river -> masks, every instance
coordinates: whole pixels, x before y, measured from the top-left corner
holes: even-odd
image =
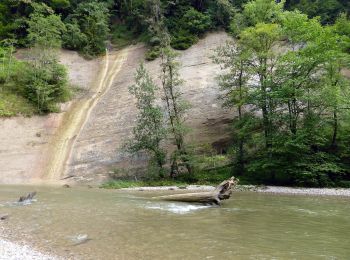
[[[65,259],[275,259],[350,259],[350,198],[292,195],[276,195],[247,192],[236,192],[230,200],[224,202],[221,207],[156,201],[151,197],[170,193],[165,191],[160,193],[140,191],[131,192],[97,189],[18,186],[0,186],[0,214],[10,214],[9,219],[0,222],[0,226],[6,230],[6,239],[25,242],[44,252],[49,252]],[[19,196],[35,189],[38,193],[36,199],[30,205],[20,205],[14,203]]]

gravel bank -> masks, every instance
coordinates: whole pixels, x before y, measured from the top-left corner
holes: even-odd
[[[128,191],[165,191],[170,190],[181,191],[210,191],[215,189],[215,187],[207,185],[189,185],[187,186],[182,186],[184,187],[178,186],[167,186],[147,187],[141,187],[127,188],[123,188],[119,190]]]
[[[0,223],[0,260],[59,260],[61,259],[57,257],[49,254],[42,253],[34,249],[27,245],[25,245],[21,243],[15,243],[11,242],[4,238],[8,236],[6,236],[6,230],[5,228],[1,226],[1,221]]]
[[[294,188],[290,187],[272,186],[267,186],[263,187],[256,187],[255,191],[265,193],[272,193],[281,194],[279,193],[288,194],[292,194],[309,195],[330,196],[341,196],[350,197],[350,189],[336,188]]]
[[[12,242],[7,241],[0,238],[0,259],[3,260],[58,260],[58,258],[53,256],[41,253],[29,247],[30,246],[16,244]]]
[[[341,196],[350,197],[350,189],[332,188],[295,188],[291,187],[271,186],[265,186],[243,185],[238,185],[236,189],[238,191],[248,191],[265,193],[282,194],[293,194],[308,195],[337,196]],[[172,186],[152,187],[146,187],[126,188],[120,189],[126,191],[164,191],[168,190],[179,191],[194,191],[192,192],[201,191],[210,191],[215,189],[215,187],[211,186],[190,185],[185,187]]]

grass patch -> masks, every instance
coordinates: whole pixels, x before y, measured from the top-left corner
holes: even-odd
[[[100,188],[113,189],[130,188],[145,187],[168,186],[176,186],[199,185],[209,185],[216,186],[224,180],[228,179],[234,175],[232,172],[232,168],[230,165],[219,167],[207,170],[196,171],[193,175],[185,174],[178,176],[174,179],[170,178],[158,179],[132,180],[127,180],[123,179],[123,174],[116,170],[116,174],[112,176],[116,179],[103,184]],[[240,184],[245,185],[252,184],[251,181],[243,177],[241,179],[239,176]]]
[[[138,187],[147,187],[168,186],[186,186],[189,184],[187,183],[175,180],[167,179],[164,180],[158,180],[142,181],[122,180],[116,180],[110,181],[101,185],[101,188],[110,189],[135,188]]]
[[[10,91],[4,90],[0,91],[0,117],[10,117],[20,115],[26,116],[28,117],[33,115],[37,113],[37,109],[34,107],[32,103],[27,100],[27,99],[17,94],[9,92]]]

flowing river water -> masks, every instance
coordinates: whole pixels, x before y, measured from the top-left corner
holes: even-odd
[[[151,197],[171,192],[153,192],[139,191],[131,192],[82,188],[33,187],[29,186],[0,186],[0,214],[9,214],[9,219],[0,222],[0,228],[4,228],[7,239],[14,241],[21,241],[33,246],[37,249],[68,259],[350,259],[350,198],[333,197],[277,195],[242,192],[235,192],[232,197],[220,207],[157,201]],[[20,205],[14,203],[19,196],[34,190],[38,192],[36,199],[30,205]]]

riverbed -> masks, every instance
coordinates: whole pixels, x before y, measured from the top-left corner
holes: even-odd
[[[0,238],[21,244],[25,244],[45,255],[65,259],[348,259],[350,255],[350,198],[329,196],[282,195],[248,192],[235,192],[230,200],[224,202],[222,207],[157,201],[151,197],[172,193],[175,191],[123,191],[82,188],[33,187],[29,186],[0,186],[0,215],[8,213],[9,218],[0,222]],[[38,192],[35,201],[24,205],[15,203],[19,196],[34,190]]]

